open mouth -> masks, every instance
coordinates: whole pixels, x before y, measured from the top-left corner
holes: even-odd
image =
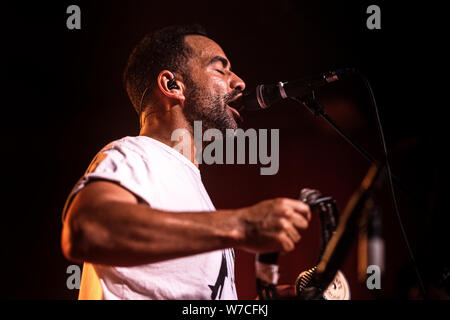
[[[242,110],[243,108],[242,104],[241,103],[241,94],[240,96],[234,99],[227,104],[227,109],[230,110],[233,116],[236,121],[241,123],[244,121],[243,118],[238,110]]]
[[[227,110],[231,111],[232,114],[236,122],[238,122],[242,123],[244,121],[238,110],[236,108],[232,107],[231,106],[227,104]]]

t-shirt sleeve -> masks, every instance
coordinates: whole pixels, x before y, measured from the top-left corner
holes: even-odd
[[[102,180],[112,182],[126,189],[135,195],[139,199],[145,201],[149,206],[150,204],[146,196],[150,188],[148,176],[149,174],[148,163],[144,161],[141,155],[135,151],[120,145],[114,145],[106,147],[95,156],[82,178],[76,183],[69,196],[64,207],[62,216],[63,222],[67,211],[75,195],[89,183],[98,180]]]

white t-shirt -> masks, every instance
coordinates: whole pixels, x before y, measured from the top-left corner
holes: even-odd
[[[97,179],[115,182],[135,195],[153,208],[168,211],[216,211],[202,183],[200,173],[197,167],[177,151],[158,141],[145,136],[126,137],[108,144],[96,156],[85,174],[75,186],[70,195],[63,213],[63,216],[74,196],[91,181]],[[226,249],[134,267],[117,267],[98,265],[92,265],[100,281],[103,299],[223,299],[232,300],[237,299],[234,277],[234,249]]]

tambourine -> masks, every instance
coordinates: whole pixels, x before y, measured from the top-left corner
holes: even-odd
[[[349,285],[345,277],[341,271],[337,271],[334,279],[326,286],[319,284],[313,282],[316,266],[299,274],[295,282],[295,291],[298,299],[305,300],[315,299],[316,300],[350,300],[351,295]],[[330,197],[323,197],[320,191],[306,188],[301,190],[299,200],[309,205],[312,212],[318,212],[321,224],[321,247],[318,260],[319,262],[328,243],[336,229],[339,217],[339,213],[335,201]],[[276,288],[279,278],[278,253],[258,254],[255,261],[256,277],[256,285],[259,299],[264,300],[275,300],[280,298]]]

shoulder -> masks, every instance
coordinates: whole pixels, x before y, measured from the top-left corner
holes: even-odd
[[[105,171],[112,172],[118,172],[123,171],[123,168],[128,168],[136,170],[139,168],[145,168],[149,157],[148,148],[139,137],[125,137],[109,143],[105,146],[95,155],[85,173],[86,174]]]
[[[106,145],[99,153],[107,153],[113,151],[120,153],[125,156],[132,154],[143,157],[145,159],[152,155],[158,154],[161,150],[160,146],[153,139],[143,136],[128,136],[123,138],[113,141]]]

